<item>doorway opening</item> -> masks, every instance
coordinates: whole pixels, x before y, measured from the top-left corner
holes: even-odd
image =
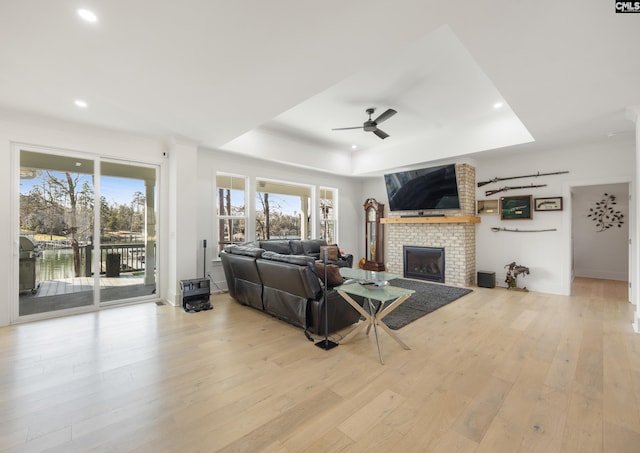
[[[571,295],[592,295],[589,297],[612,298],[620,298],[621,287],[627,290],[624,297],[630,300],[629,287],[630,258],[629,245],[630,232],[629,227],[629,183],[612,183],[595,185],[575,186],[571,188],[572,223],[572,274]]]

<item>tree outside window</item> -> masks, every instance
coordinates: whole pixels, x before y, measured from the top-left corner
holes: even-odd
[[[246,242],[246,198],[245,194],[246,188],[246,177],[221,174],[216,175],[216,212],[218,220],[218,246],[221,249],[230,244]]]
[[[256,240],[277,239],[293,239],[310,238],[310,233],[309,223],[310,221],[309,208],[311,193],[311,187],[263,180],[258,180],[258,190],[255,197],[256,203]]]

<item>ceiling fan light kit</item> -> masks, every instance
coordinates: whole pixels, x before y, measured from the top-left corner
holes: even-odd
[[[385,121],[397,113],[397,111],[390,108],[381,114],[374,120],[372,118],[373,113],[375,112],[375,108],[368,108],[365,112],[370,116],[368,120],[364,122],[362,126],[347,127],[339,128],[335,128],[331,130],[341,130],[362,129],[367,132],[373,132],[377,136],[382,139],[389,137],[389,134],[379,129],[377,126],[384,121]]]

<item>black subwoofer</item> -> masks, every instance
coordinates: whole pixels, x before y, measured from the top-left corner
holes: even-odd
[[[477,273],[477,286],[487,288],[495,288],[495,272],[479,271]]]

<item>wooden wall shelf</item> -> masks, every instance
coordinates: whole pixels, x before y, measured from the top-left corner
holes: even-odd
[[[457,223],[480,223],[482,219],[478,216],[436,216],[430,217],[424,216],[426,217],[406,217],[384,218],[380,219],[380,222],[384,224],[434,224]]]

